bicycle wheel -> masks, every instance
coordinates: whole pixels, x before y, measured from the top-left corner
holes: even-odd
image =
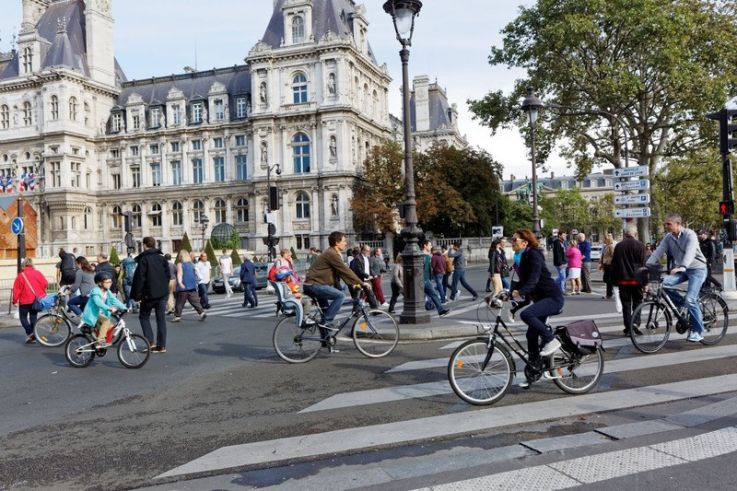
[[[383,357],[391,353],[398,344],[399,336],[399,328],[394,318],[386,312],[376,309],[367,311],[367,315],[359,316],[353,324],[352,335],[355,347],[364,355],[371,358],[376,358]]]
[[[447,372],[450,384],[456,395],[468,403],[476,405],[488,405],[500,400],[511,385],[515,367],[508,350],[502,346],[496,344],[485,367],[484,363],[489,355],[486,339],[473,339],[462,344],[454,351],[449,360]]]
[[[667,308],[664,304],[657,302],[642,302],[634,311],[632,317],[634,326],[630,330],[630,336],[634,346],[640,351],[644,353],[654,353],[663,347],[668,340],[671,328],[671,315]]]
[[[71,334],[71,327],[66,319],[62,315],[54,314],[46,314],[38,318],[34,328],[34,333],[38,342],[44,346],[51,347],[60,346],[65,343]]]
[[[72,367],[78,368],[82,368],[87,366],[91,363],[95,356],[95,348],[91,345],[92,341],[82,334],[76,334],[68,339],[65,346],[65,357]]]
[[[711,345],[719,343],[724,337],[727,331],[729,319],[728,312],[728,306],[722,297],[714,293],[710,293],[700,297],[700,307],[702,312],[704,325],[703,340],[700,342],[705,345]]]
[[[318,353],[322,346],[322,339],[316,323],[304,328],[297,325],[295,317],[284,317],[277,324],[274,330],[272,339],[274,348],[278,356],[285,361],[292,363],[304,363],[314,358]]]
[[[128,368],[140,368],[146,363],[150,355],[150,345],[147,339],[140,335],[136,334],[131,334],[127,337],[122,335],[117,351],[118,358],[122,365]]]
[[[554,383],[563,391],[572,394],[582,394],[588,392],[597,385],[603,373],[604,365],[604,359],[602,350],[597,348],[593,353],[586,355],[582,355],[578,353],[572,353],[560,352],[556,353],[553,359],[553,366],[559,367],[559,378],[554,379]]]

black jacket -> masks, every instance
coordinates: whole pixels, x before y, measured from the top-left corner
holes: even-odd
[[[610,269],[613,281],[616,285],[622,282],[632,282],[638,280],[638,272],[645,264],[645,256],[646,252],[645,247],[640,241],[632,237],[627,237],[615,246]]]
[[[538,301],[543,298],[547,298],[562,297],[562,292],[560,288],[552,278],[546,266],[543,254],[539,249],[531,248],[527,248],[523,253],[521,257],[519,271],[519,280],[516,284],[515,288],[519,291],[522,296],[531,296],[533,300]]]
[[[565,246],[562,240],[556,238],[553,242],[553,248],[552,246],[553,254],[553,262],[555,266],[560,266],[567,263],[567,258],[565,254]]]
[[[350,269],[363,281],[367,281],[370,275],[370,271],[365,270],[364,260],[364,256],[362,254],[358,254],[351,262]],[[370,257],[369,259],[369,268],[370,266]]]
[[[131,296],[134,300],[143,301],[158,300],[168,295],[168,285],[171,278],[168,263],[159,249],[147,249],[135,258],[138,265],[135,271],[131,292]]]
[[[711,265],[715,261],[716,257],[716,246],[715,242],[710,237],[702,241],[699,241],[699,245],[702,253],[706,259],[707,265]]]

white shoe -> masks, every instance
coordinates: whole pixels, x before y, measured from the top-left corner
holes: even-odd
[[[381,304],[381,307],[388,307],[389,305],[389,303],[387,302],[383,302],[385,303]]]
[[[518,383],[517,386],[523,389],[529,389],[530,385],[530,382],[526,379],[523,381]]]
[[[704,337],[701,333],[693,332],[688,336],[687,340],[690,342],[698,342],[703,341]]]
[[[545,357],[552,355],[556,351],[561,348],[561,342],[556,338],[545,344],[540,353],[540,356]]]
[[[558,368],[554,370],[545,371],[543,374],[543,379],[550,380],[559,379],[563,377],[562,368]]]

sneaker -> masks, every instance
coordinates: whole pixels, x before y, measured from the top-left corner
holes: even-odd
[[[561,348],[561,343],[556,337],[554,339],[545,344],[540,352],[540,356],[545,357],[552,355],[556,351]]]
[[[202,321],[203,321],[207,318],[207,314],[203,311],[199,316],[199,320]]]
[[[545,371],[542,377],[547,380],[550,380],[559,379],[563,377],[563,373],[562,368],[558,368],[554,370]]]
[[[529,388],[531,384],[526,378],[524,381],[518,383],[517,386],[523,389],[529,389]]]
[[[111,345],[105,341],[98,341],[95,346],[96,349],[103,349],[107,348]]]
[[[692,332],[688,337],[687,340],[690,342],[699,342],[703,340],[704,336],[700,333],[696,332]]]
[[[450,313],[450,309],[445,309],[441,311],[440,310],[439,315],[440,317],[444,317],[446,315]]]
[[[27,344],[35,344],[36,342],[36,338],[34,334],[30,334],[27,338],[25,342]]]
[[[389,305],[389,303],[387,302],[385,302],[381,304],[381,307],[388,307]]]
[[[153,347],[149,350],[153,353],[166,353],[166,347]]]
[[[181,322],[181,317],[174,317],[172,320],[172,322]]]

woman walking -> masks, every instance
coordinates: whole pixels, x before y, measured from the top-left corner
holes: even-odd
[[[194,267],[192,263],[189,251],[183,250],[179,252],[179,262],[176,267],[177,273],[176,282],[176,292],[174,316],[173,322],[181,322],[181,315],[184,305],[188,301],[197,312],[201,321],[205,319],[207,315],[200,303],[199,295],[197,293],[197,279]]]
[[[581,291],[581,269],[583,261],[583,257],[581,252],[577,246],[577,240],[571,239],[568,247],[565,252],[567,258],[568,270],[568,279],[571,283],[571,295],[579,295]]]
[[[33,267],[33,263],[31,258],[25,258],[22,272],[15,279],[12,293],[13,305],[19,305],[20,322],[26,333],[26,344],[34,344],[36,341],[33,331],[37,320],[37,312],[32,309],[32,305],[37,297],[41,298],[45,296],[48,282],[42,274]]]
[[[615,246],[615,242],[611,233],[607,233],[605,236],[604,245],[600,260],[599,269],[603,271],[603,279],[606,285],[606,293],[603,299],[609,300],[613,298],[613,291],[614,283],[612,278],[611,265]]]
[[[403,290],[403,260],[400,252],[396,257],[391,272],[391,288],[392,294],[389,305],[388,312],[394,315],[395,311],[394,308],[398,299],[399,295]]]

